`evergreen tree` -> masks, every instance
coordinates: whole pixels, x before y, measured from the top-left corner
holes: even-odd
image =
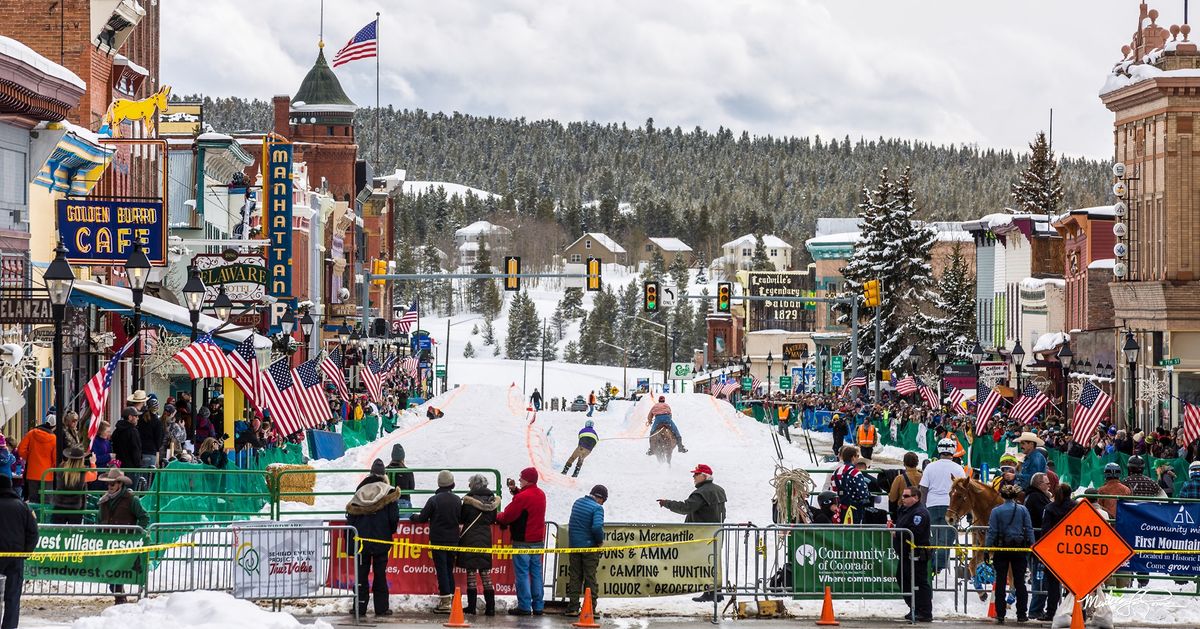
[[[685,255],[680,254],[675,256],[669,268],[669,275],[677,290],[677,294],[681,295],[685,294],[689,280],[689,269]]]
[[[494,325],[492,320],[485,320],[485,325],[483,332],[482,340],[484,345],[488,346],[496,344]]]
[[[409,239],[399,239],[397,245],[396,272],[402,274],[412,274],[417,272],[417,262],[414,249]],[[414,295],[414,287],[412,282],[405,280],[396,282],[394,293],[409,302]]]
[[[499,356],[501,353],[500,343],[499,345],[498,341],[493,347],[493,356]]]
[[[476,279],[471,281],[472,286],[468,300],[469,306],[472,311],[482,314],[487,319],[494,319],[499,313],[503,304],[496,279]],[[487,274],[493,272],[490,254],[485,237],[481,232],[477,240],[478,248],[476,260],[472,268],[472,273],[481,274]]]
[[[551,338],[556,342],[564,336],[567,323],[567,319],[564,314],[563,308],[561,303],[556,308],[550,320],[550,328]]]
[[[506,342],[507,351],[505,356],[510,359],[525,359],[537,357],[539,351],[540,335],[540,324],[535,305],[526,292],[522,291],[515,296],[510,303],[509,310],[509,324]]]
[[[471,341],[468,341],[464,348],[463,353],[463,358],[473,358],[476,356],[476,352],[473,346]]]
[[[543,326],[543,334],[541,339],[542,347],[541,358],[545,361],[553,361],[557,360],[557,348],[556,344],[551,336],[553,332],[547,326]]]
[[[939,316],[936,320],[936,336],[927,340],[927,347],[934,348],[941,344],[948,350],[951,358],[968,358],[977,338],[976,321],[975,276],[968,272],[966,260],[961,251],[961,247],[957,242],[946,258],[947,264],[939,282],[936,309]]]
[[[595,294],[592,308],[581,324],[579,347],[579,359],[586,364],[599,364],[612,365],[619,364],[615,349],[611,346],[616,344],[615,332],[616,317],[619,307],[617,299],[610,286],[605,285],[605,289]]]
[[[565,363],[580,364],[578,343],[575,341],[570,341],[565,345],[563,359]]]
[[[760,234],[752,236],[756,239],[750,265],[750,271],[774,271],[775,267],[768,257],[763,235]]]
[[[1039,132],[1029,146],[1031,151],[1026,169],[1018,181],[1011,185],[1011,194],[1015,207],[1008,210],[1014,213],[1057,214],[1064,195],[1061,170],[1048,144],[1045,132]]]
[[[479,334],[479,328],[477,323],[474,323],[471,332],[472,337]]]
[[[657,280],[662,281],[666,279],[664,276],[666,272],[666,262],[659,249],[655,247],[652,252],[651,257],[643,272],[643,279],[651,281]]]
[[[564,290],[562,299],[560,300],[559,307],[563,312],[564,318],[568,320],[579,318],[583,315],[582,303],[583,299],[583,289],[579,287],[569,287]]]
[[[434,313],[444,308],[444,302],[448,288],[449,282],[444,280],[431,280],[417,283],[416,293],[422,298],[420,306],[423,312]],[[427,275],[438,275],[442,273],[441,262],[438,251],[430,242],[426,241],[421,250],[420,273]]]

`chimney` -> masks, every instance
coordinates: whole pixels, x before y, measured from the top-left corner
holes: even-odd
[[[289,126],[290,98],[286,95],[277,95],[272,98],[274,127],[272,130],[276,133],[288,137],[291,135]]]

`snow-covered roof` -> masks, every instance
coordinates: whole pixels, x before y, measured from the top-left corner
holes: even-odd
[[[1054,278],[1036,278],[1029,277],[1021,279],[1020,286],[1021,290],[1032,291],[1043,290],[1048,285],[1055,286],[1061,288],[1065,288],[1065,280]]]
[[[973,240],[971,234],[965,231],[940,230],[936,232],[936,240],[942,242],[968,242]]]
[[[1061,345],[1066,341],[1070,341],[1070,335],[1063,332],[1054,332],[1052,333],[1041,334],[1035,343],[1031,351],[1035,353],[1050,351]]]
[[[223,133],[215,132],[205,132],[196,137],[196,141],[231,141],[233,140],[232,136]]]
[[[650,237],[650,241],[665,251],[684,252],[691,252],[692,248],[676,238],[662,238]]]
[[[469,251],[477,251],[479,248],[479,243],[476,241],[467,241],[458,246],[458,250],[462,252]]]
[[[20,61],[43,73],[72,84],[81,89],[86,89],[86,83],[76,74],[64,67],[44,57],[17,40],[0,35],[0,53]]]
[[[590,238],[595,241],[603,247],[614,253],[626,253],[626,250],[605,234],[594,232],[586,233],[567,247],[567,249],[586,238]]]
[[[723,248],[734,248],[746,245],[754,245],[757,241],[755,234],[747,234],[743,236],[722,245]],[[763,235],[763,242],[764,246],[770,248],[792,248],[792,246],[776,236],[772,235]]]
[[[414,195],[431,192],[439,187],[443,188],[447,196],[460,196],[464,197],[469,193],[482,199],[499,198],[499,195],[483,190],[460,184],[434,181],[405,181],[403,185],[403,193]]]
[[[858,242],[861,238],[861,232],[856,231],[851,232],[835,233],[824,235],[820,235],[805,241],[806,246],[837,244],[853,244]]]
[[[815,236],[818,237],[836,234],[841,234],[860,231],[859,224],[860,220],[856,217],[826,217],[816,219]]]
[[[1088,264],[1088,269],[1104,269],[1111,270],[1115,267],[1116,260],[1112,258],[1105,259],[1101,259],[1095,260]]]
[[[134,72],[143,76],[149,76],[148,70],[124,56],[120,54],[116,54],[114,58],[114,65],[124,65]]]
[[[1147,63],[1132,64],[1132,61],[1125,61],[1115,67],[1108,75],[1099,92],[1101,96],[1120,89],[1148,80],[1160,78],[1189,78],[1200,77],[1200,69],[1192,69],[1188,68],[1165,71]]]
[[[1104,205],[1094,207],[1073,209],[1069,211],[1069,214],[1087,214],[1088,216],[1101,217],[1115,217],[1115,205]]]
[[[512,232],[508,228],[490,223],[490,222],[480,220],[455,231],[455,236],[472,236],[498,234],[509,234]]]

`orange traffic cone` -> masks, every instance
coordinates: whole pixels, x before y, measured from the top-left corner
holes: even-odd
[[[1070,629],[1084,629],[1085,625],[1081,605],[1077,597],[1074,601]]]
[[[466,622],[461,602],[461,590],[456,586],[454,593],[451,608],[450,616],[447,622],[442,624],[445,627],[464,628],[472,626]]]
[[[825,586],[824,598],[822,610],[820,618],[815,624],[822,626],[836,626],[840,624],[835,618],[833,609],[831,591],[830,586]]]
[[[577,622],[571,624],[572,626],[581,628],[594,629],[601,626],[595,622],[593,614],[592,597],[590,588],[586,588],[583,604],[581,608],[580,614]]]
[[[987,617],[993,619],[997,617],[996,610],[996,585],[994,582],[993,587],[992,597],[991,595],[987,613]]]

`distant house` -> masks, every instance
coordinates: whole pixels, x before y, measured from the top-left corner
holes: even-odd
[[[464,243],[478,243],[481,235],[487,243],[490,250],[497,250],[506,251],[511,244],[512,232],[508,228],[493,224],[487,221],[477,221],[465,227],[455,231],[455,246],[460,249]]]
[[[430,245],[429,247],[437,256],[440,270],[447,268],[448,256],[445,252],[438,248]],[[419,269],[424,259],[426,245],[413,247],[413,258]]]
[[[586,233],[564,249],[563,257],[567,263],[574,264],[586,262],[587,258],[592,257],[600,259],[603,264],[628,264],[628,252],[612,239],[603,233]]]
[[[693,265],[695,258],[692,248],[677,238],[656,238],[652,237],[646,239],[642,246],[638,251],[638,258],[641,263],[650,260],[656,250],[661,254],[668,268],[673,264],[676,258],[683,258],[684,263],[689,267]]]
[[[758,239],[754,234],[748,234],[722,245],[722,255],[737,269],[749,269],[752,264],[753,253]],[[768,258],[777,271],[790,270],[792,263],[792,246],[776,236],[772,235],[764,235],[763,240]]]

